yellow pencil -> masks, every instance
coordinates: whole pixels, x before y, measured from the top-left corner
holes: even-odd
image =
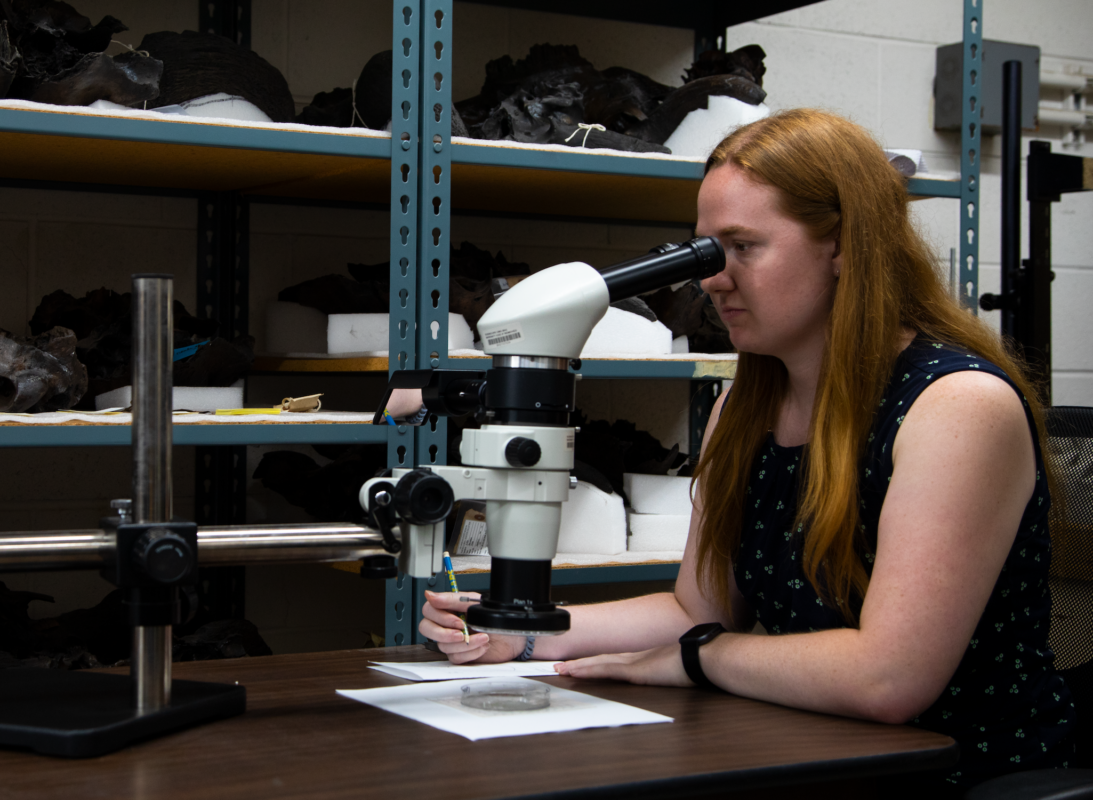
[[[450,589],[453,593],[458,593],[458,589],[449,553],[448,551],[443,551],[443,564],[448,577]],[[469,644],[470,637],[468,628],[466,624],[466,616],[462,613],[459,618],[463,621],[463,634],[464,642]]]

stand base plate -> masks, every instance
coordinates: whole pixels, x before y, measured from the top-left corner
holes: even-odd
[[[0,670],[0,746],[28,748],[43,754],[67,757],[92,757],[115,751],[141,739],[151,738],[200,723],[237,715],[245,712],[246,694],[244,686],[178,680],[172,681],[172,698],[170,707],[139,716],[132,706],[131,676],[34,668]]]

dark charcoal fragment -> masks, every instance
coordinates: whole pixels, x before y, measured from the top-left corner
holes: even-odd
[[[691,67],[686,70],[685,83],[713,75],[737,75],[745,78],[761,87],[766,68],[764,62],[766,54],[758,44],[751,44],[728,53],[711,50],[701,53]]]
[[[388,50],[376,54],[368,61],[357,79],[355,92],[356,109],[366,128],[383,131],[391,120],[392,76],[392,51]]]
[[[662,143],[667,140],[687,115],[694,110],[708,108],[708,98],[713,95],[731,97],[756,106],[765,99],[766,93],[756,84],[746,78],[734,75],[715,75],[694,80],[673,91],[647,119],[627,131],[627,135],[639,138],[648,142]]]
[[[36,334],[58,325],[72,329],[77,337],[76,350],[80,360],[87,368],[88,380],[87,391],[78,407],[93,408],[96,396],[131,383],[132,322],[130,313],[131,297],[129,293],[121,294],[102,288],[76,299],[60,289],[43,298],[30,322],[31,331]],[[218,326],[214,320],[195,318],[176,300],[173,307],[175,327],[173,345],[176,349],[207,341],[193,356],[174,362],[173,382],[177,386],[229,386],[248,372],[253,359],[253,337],[241,337],[232,342],[216,337]]]
[[[381,289],[379,283],[362,283],[344,275],[327,275],[280,290],[278,300],[296,303],[318,309],[324,314],[385,313],[389,312],[389,292]]]
[[[328,92],[321,92],[315,95],[311,103],[303,109],[296,118],[297,123],[317,126],[336,127],[353,127],[352,88],[336,88]]]
[[[573,82],[580,83],[582,76],[593,81],[599,76],[590,62],[581,57],[576,46],[538,44],[532,46],[527,57],[514,63],[511,57],[507,55],[486,63],[486,79],[478,96],[456,103],[456,107],[472,135],[483,139],[475,131],[503,101],[525,86],[525,82],[556,85]]]
[[[0,95],[60,105],[86,105],[101,99],[127,105],[138,105],[156,97],[162,64],[154,59],[132,53],[114,59],[104,53],[115,35],[128,29],[116,18],[106,16],[94,27],[88,19],[66,3],[47,0],[16,0],[13,4],[0,6],[0,16],[6,18],[0,25]]]
[[[101,99],[127,106],[136,106],[155,99],[159,94],[159,83],[163,65],[160,61],[131,53],[124,54],[115,59],[103,53],[86,55],[72,67],[57,75],[40,82],[28,99],[33,101],[58,105],[86,106]]]
[[[611,307],[638,315],[649,321],[654,322],[658,321],[658,317],[652,310],[650,306],[641,298],[633,297],[617,301],[611,303]]]
[[[11,591],[0,581],[0,670],[11,667],[36,667],[67,670],[125,665],[130,657],[132,635],[123,590],[113,590],[97,605],[88,609],[79,609],[50,618],[31,620],[28,613],[28,603],[37,600],[53,603],[53,598],[35,593]],[[174,628],[173,661],[200,660],[243,656],[270,655],[271,651],[253,624],[244,620],[215,620],[206,605],[200,605],[193,620]]]
[[[138,47],[163,62],[163,75],[161,79],[159,97],[149,104],[149,109],[178,104],[204,96],[221,93],[242,97],[263,111],[273,122],[292,122],[295,118],[295,105],[286,80],[278,69],[257,54],[224,37],[191,31],[177,33],[165,31],[146,35]]]
[[[286,288],[279,293],[278,299],[315,308],[326,314],[337,313],[387,313],[389,308],[390,280],[389,263],[377,264],[347,264],[351,279],[341,275],[328,275]],[[459,248],[450,250],[449,311],[463,315],[477,338],[477,322],[493,301],[491,279],[530,274],[530,266],[524,263],[508,261],[501,251],[494,255],[464,241]]]
[[[247,620],[220,620],[203,625],[192,634],[173,638],[172,661],[179,662],[211,660],[218,659],[273,655],[272,650],[262,638],[256,626]]]
[[[647,432],[638,430],[634,424],[624,420],[608,423],[602,420],[587,421],[578,410],[571,416],[571,423],[578,428],[575,443],[575,458],[605,476],[614,492],[626,497],[623,491],[623,472],[666,475],[669,470],[679,467],[686,461],[686,455],[680,453],[678,443],[669,449],[663,447],[657,439]]]
[[[254,359],[254,349],[255,339],[251,336],[241,336],[230,342],[221,338],[212,339],[209,344],[198,348],[196,354],[189,358],[174,362],[173,381],[175,386],[205,387],[222,387],[231,385],[240,378],[247,374]]]
[[[661,322],[671,330],[673,338],[693,335],[701,326],[704,318],[702,310],[707,298],[706,293],[689,281],[674,292],[669,286],[649,294],[643,295],[643,299]]]
[[[670,150],[661,143],[615,132],[610,130],[604,131],[593,129],[587,131],[575,125],[570,126],[562,122],[556,122],[551,137],[547,143],[568,145],[573,147],[598,148],[606,148],[629,152],[652,152],[670,154]]]
[[[281,495],[291,504],[300,507],[319,521],[336,522],[364,522],[364,515],[358,497],[361,485],[386,467],[386,445],[357,445],[344,450],[331,462],[322,467],[306,454],[290,451],[275,451],[264,454],[252,477],[261,480],[264,487]]]
[[[621,67],[612,67],[601,72],[599,81],[594,82],[586,88],[584,102],[587,120],[596,122],[617,133],[624,133],[630,128],[646,119],[674,88],[659,83],[640,73]]]
[[[38,412],[72,409],[88,389],[88,372],[76,355],[76,338],[71,330],[56,327],[33,338],[16,337],[0,329],[0,412]]]
[[[10,26],[7,20],[0,20],[0,99],[4,99],[19,69],[21,58],[19,51],[12,40]]]

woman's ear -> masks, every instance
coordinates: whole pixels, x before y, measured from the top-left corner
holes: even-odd
[[[841,240],[837,237],[834,241],[834,248],[832,258],[833,275],[837,280],[839,277],[842,269],[843,261],[843,256],[841,248]]]

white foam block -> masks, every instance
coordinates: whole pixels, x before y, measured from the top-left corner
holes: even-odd
[[[634,512],[642,514],[679,515],[690,515],[692,508],[690,493],[691,478],[685,477],[623,473],[623,488]]]
[[[616,308],[608,308],[607,314],[593,329],[581,353],[582,359],[599,355],[642,354],[653,355],[668,354],[672,353],[672,338],[671,331],[659,321],[652,322],[639,315]]]
[[[266,341],[265,348],[267,352],[280,354],[297,353],[327,353],[327,315],[316,309],[291,302],[275,301],[267,304],[266,315]]]
[[[689,339],[685,336],[681,336],[672,340],[672,353],[677,354],[685,354],[689,353]]]
[[[244,396],[243,383],[241,379],[231,387],[173,387],[172,410],[213,411],[220,409],[231,409],[243,407]],[[131,406],[132,386],[125,386],[97,396],[95,400],[96,410],[111,408],[125,408]]]
[[[389,349],[388,314],[338,314],[329,316],[326,337],[328,354],[337,354],[374,351],[385,351]],[[448,351],[473,348],[473,336],[470,328],[461,314],[449,313],[448,328]]]
[[[764,103],[754,106],[729,96],[709,96],[707,109],[696,109],[688,113],[664,144],[670,149],[673,155],[707,158],[722,139],[738,127],[769,115],[771,110]]]
[[[589,483],[579,482],[576,489],[570,491],[568,500],[562,504],[560,533],[558,545],[558,553],[572,553],[614,555],[625,552],[627,548],[626,523],[625,511],[621,496],[604,492]]]
[[[629,527],[630,533],[628,548],[631,552],[662,551],[681,551],[685,549],[690,522],[690,515],[662,515],[630,513],[629,518]]]

